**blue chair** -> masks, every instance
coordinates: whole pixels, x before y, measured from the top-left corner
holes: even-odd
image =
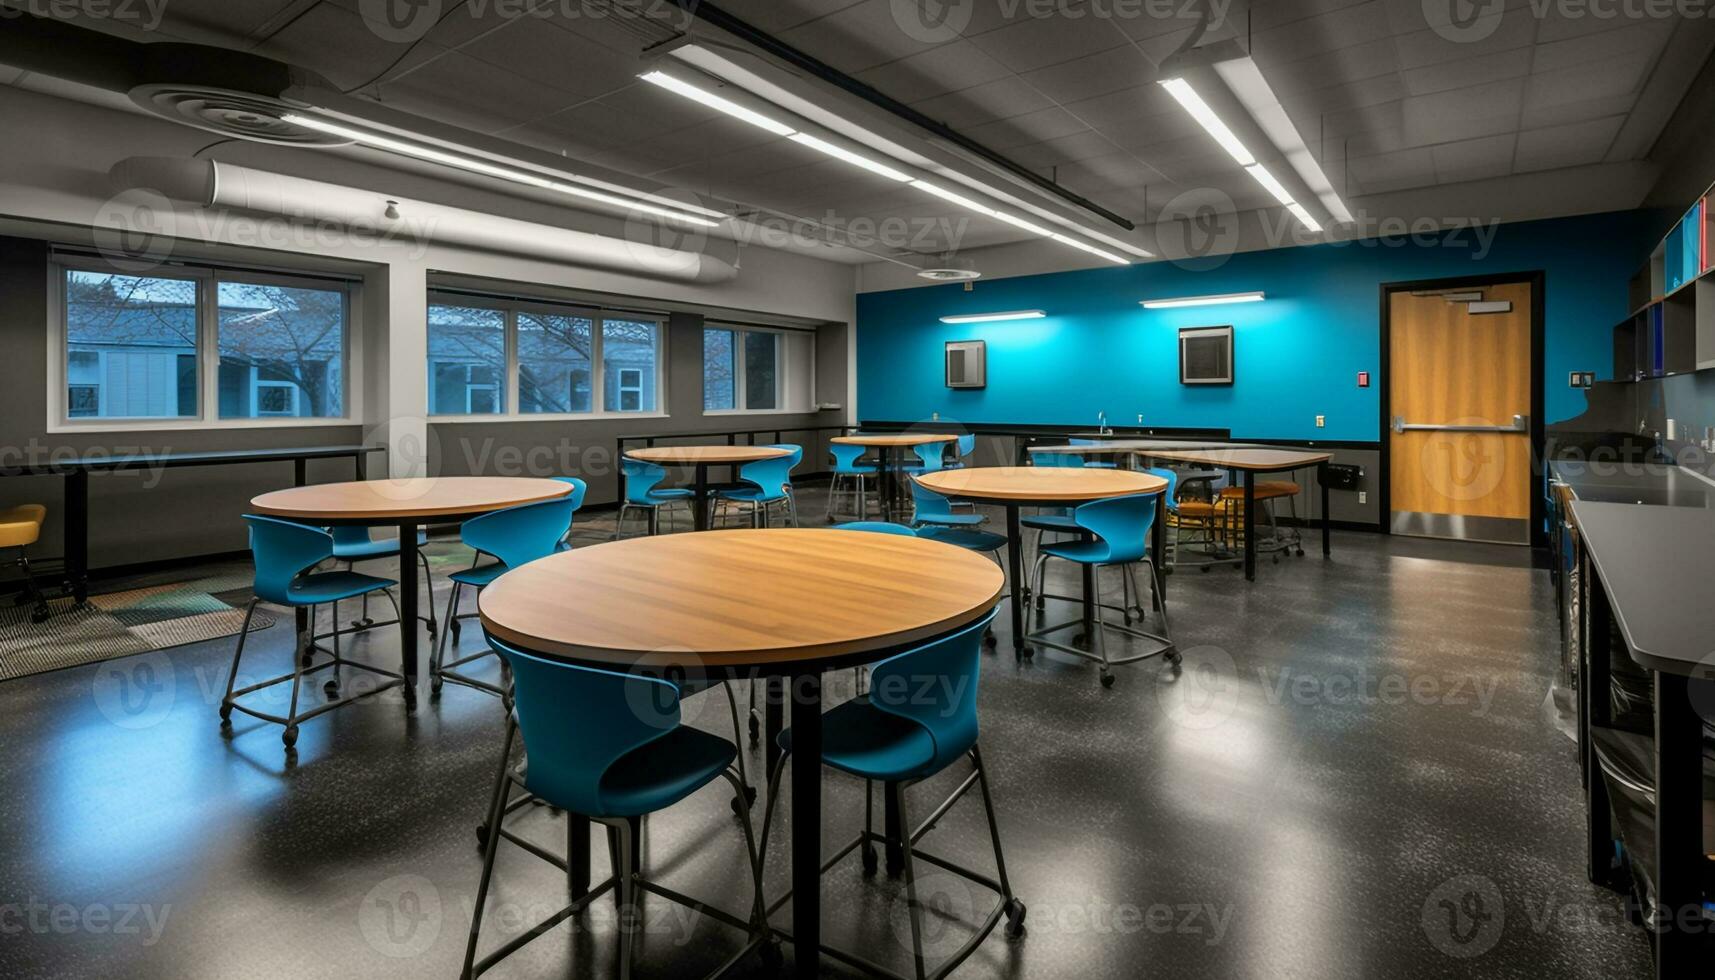
[[[802,460],[803,449],[796,445],[782,444],[769,447],[787,450],[790,455],[746,463],[739,470],[740,487],[718,491],[714,496],[723,510],[729,505],[736,505],[742,510],[748,510],[752,527],[765,527],[769,525],[768,506],[781,503],[786,509],[792,527],[799,524],[790,478],[791,472]]]
[[[452,589],[447,608],[447,623],[456,624],[461,617],[458,611],[462,591],[466,586],[479,591],[505,572],[557,552],[569,531],[573,512],[571,494],[564,497],[511,507],[465,521],[460,530],[461,540],[480,554],[492,555],[496,561],[451,573]],[[465,675],[456,669],[495,653],[486,644],[479,652],[446,662],[447,635],[456,633],[450,628],[443,633],[430,663],[431,697],[438,697],[446,680],[504,696],[508,687]],[[475,618],[478,614],[471,611],[462,618]]]
[[[581,508],[587,494],[587,485],[584,480],[573,477],[553,477],[556,481],[566,483],[572,488],[566,499],[570,501],[573,518]],[[571,536],[572,530],[569,524],[565,535],[562,539],[557,550],[563,551],[572,549]]]
[[[307,656],[294,656],[294,672],[234,690],[254,611],[261,601],[292,609],[307,609],[313,635],[316,607],[329,604],[337,628],[339,601],[388,590],[396,581],[349,571],[315,572],[315,567],[334,556],[333,535],[320,528],[264,516],[246,515],[255,570],[252,599],[247,607],[219,713],[222,729],[230,729],[233,709],[284,727],[282,741],[289,752],[295,749],[300,723],[334,708],[403,683],[402,675],[341,657],[338,629],[334,633],[330,660],[313,664],[313,643]],[[330,700],[303,712],[298,710],[302,676],[332,667],[335,675],[326,685],[327,696],[335,698],[340,688],[340,670],[345,665],[394,679],[351,698]],[[264,712],[240,703],[238,698],[289,680],[293,683],[290,705],[285,716]]]
[[[904,852],[904,877],[916,978],[944,977],[979,946],[1004,916],[1008,938],[1022,936],[1027,908],[1010,890],[990,788],[978,743],[979,637],[995,614],[991,611],[976,622],[949,636],[874,664],[869,694],[840,704],[824,715],[823,750],[819,763],[866,781],[865,825],[858,838],[840,850],[835,860],[860,849],[865,872],[873,874],[878,864],[875,845],[890,843],[873,829],[873,785],[879,781],[891,795],[905,832],[896,843]],[[935,811],[931,826],[974,786],[980,787],[997,869],[995,879],[917,850],[906,802],[906,789],[932,777],[968,757],[974,770]],[[927,972],[923,949],[922,904],[916,892],[916,862],[918,858],[998,894],[1001,900],[949,961]],[[762,850],[765,856],[780,779],[792,751],[792,730],[786,729],[779,739],[783,752],[770,777],[769,803],[764,821]],[[893,972],[854,953],[829,951],[842,960],[874,974],[892,976]],[[770,906],[770,914],[790,901],[789,893]],[[814,764],[819,760],[799,760],[798,764]]]
[[[397,537],[371,538],[371,528],[355,525],[329,526],[334,542],[334,560],[344,562],[348,571],[353,570],[356,562],[397,558],[400,552]],[[418,616],[425,624],[431,638],[436,637],[439,626],[434,603],[432,573],[427,555],[420,549],[428,543],[427,531],[419,531],[417,537],[419,562],[422,568],[425,586],[422,596],[428,614]],[[362,600],[360,617],[346,633],[393,625],[389,622],[375,623],[369,615],[367,594]],[[332,634],[316,634],[314,641],[325,639]],[[340,629],[336,621],[334,630]]]
[[[946,443],[937,441],[915,445],[910,448],[920,461],[914,464],[905,464],[899,469],[907,475],[919,475],[924,473],[940,471],[945,468]]]
[[[748,808],[736,807],[744,833],[753,888],[752,907],[748,921],[645,880],[641,866],[642,816],[669,808],[723,777],[741,794],[744,786],[730,767],[739,753],[732,742],[681,724],[679,687],[665,680],[575,666],[531,655],[488,637],[515,677],[515,707],[508,719],[500,767],[488,812],[488,827],[499,827],[515,786],[545,803],[607,827],[613,876],[477,963],[476,949],[499,842],[503,837],[540,854],[508,831],[484,835],[484,858],[461,977],[476,978],[530,941],[580,913],[605,891],[614,890],[619,904],[620,978],[630,978],[634,940],[640,926],[640,892],[649,892],[749,933],[762,929],[764,949],[772,949],[763,912],[761,868]],[[510,758],[514,734],[522,734],[526,763],[513,768]]]
[[[957,513],[952,510],[952,501],[943,494],[923,486],[914,479],[909,481],[914,505],[913,526],[919,528],[929,525],[948,527],[964,527],[980,525],[987,520],[982,515],[974,513]]]
[[[952,469],[965,467],[969,465],[968,461],[974,452],[976,444],[976,434],[965,434],[958,437],[956,445],[956,459],[945,464],[947,468]]]
[[[832,530],[857,531],[917,537],[916,532],[910,528],[896,523],[879,521],[859,521],[835,525]]]
[[[1088,468],[1096,468],[1113,469],[1118,467],[1114,461],[1102,461],[1082,460],[1081,465]],[[1068,444],[1075,446],[1097,446],[1102,445],[1102,440],[1083,438],[1068,438]]]
[[[1095,636],[1091,637],[1096,653],[1048,639],[1055,632],[1085,625],[1081,617],[1054,626],[1041,626],[1042,610],[1036,610],[1037,627],[1029,631],[1031,640],[1101,664],[1101,685],[1111,688],[1114,676],[1109,668],[1162,654],[1175,665],[1181,658],[1172,641],[1165,604],[1148,546],[1160,491],[1093,501],[1074,508],[1072,518],[1086,536],[1079,540],[1044,543],[1039,550],[1037,578],[1040,582],[1048,559],[1055,558],[1093,569],[1088,581],[1097,614]],[[1137,596],[1136,608],[1142,617],[1142,594],[1135,578],[1135,568],[1141,564],[1149,567],[1151,592],[1162,622],[1162,634],[1148,633],[1131,627],[1132,595]],[[1105,631],[1110,629],[1163,644],[1160,648],[1115,659],[1107,656]],[[1113,566],[1122,567],[1122,603],[1117,606],[1102,603],[1100,569]],[[1100,616],[1103,608],[1123,612],[1126,625],[1109,623]]]
[[[680,505],[688,508],[695,495],[691,490],[680,488],[655,489],[667,476],[667,470],[660,465],[623,456],[621,463],[625,495],[617,515],[613,539],[620,539],[628,511],[642,511],[646,518],[647,532],[652,535],[660,532],[660,516],[669,506]]]
[[[868,517],[866,482],[878,473],[878,466],[859,462],[866,451],[864,446],[831,443],[829,447],[833,462],[826,517],[829,522],[835,521],[835,509],[842,494],[852,499],[851,515],[860,520]],[[848,485],[848,489],[841,491],[842,482]]]

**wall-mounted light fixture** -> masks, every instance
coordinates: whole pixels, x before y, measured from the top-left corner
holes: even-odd
[[[1041,310],[1022,310],[1017,311],[943,316],[939,318],[941,322],[949,324],[959,324],[1045,318],[1046,312]]]
[[[1142,306],[1149,309],[1158,309],[1201,306],[1262,301],[1266,297],[1262,291],[1239,292],[1239,293],[1155,299],[1141,301]]]

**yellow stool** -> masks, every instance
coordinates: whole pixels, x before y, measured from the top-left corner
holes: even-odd
[[[34,599],[35,608],[32,614],[32,621],[38,623],[45,621],[49,615],[49,609],[45,598],[37,586],[31,572],[25,548],[37,542],[46,513],[46,508],[38,504],[26,504],[0,510],[0,549],[16,548],[19,554],[15,562],[22,569],[26,585],[27,597]]]

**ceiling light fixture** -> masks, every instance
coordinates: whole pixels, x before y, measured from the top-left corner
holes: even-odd
[[[499,165],[471,156],[445,151],[429,146],[346,126],[316,117],[289,113],[281,117],[281,121],[344,137],[365,146],[541,189],[553,191],[635,211],[706,227],[716,227],[719,221],[648,203],[640,200],[588,189],[525,170]]]
[[[1236,293],[1146,300],[1140,302],[1142,306],[1149,309],[1158,309],[1202,306],[1261,301],[1266,297],[1262,290]]]
[[[955,192],[926,181],[918,180],[912,180],[912,186],[938,197],[985,216],[994,216],[998,213],[990,208]]]
[[[793,141],[869,171],[896,181],[909,182],[913,180],[911,176],[900,171],[805,133],[799,132],[789,136]]]
[[[740,105],[730,100],[660,71],[651,71],[638,76],[643,80],[780,136],[790,136],[795,132],[792,128],[769,117]]]
[[[960,324],[1043,318],[1047,315],[1044,310],[1023,310],[1017,311],[990,313],[953,315],[940,317],[940,322],[950,324]]]
[[[1183,78],[1170,78],[1159,82],[1181,105],[1241,166],[1248,167],[1256,163],[1255,159],[1230,129]]]
[[[1124,265],[1130,265],[1129,260],[1115,254],[1069,237],[1056,233],[1051,235],[1052,239],[1072,247],[1095,255],[1117,264]]]
[[[1265,168],[1258,163],[1246,168],[1247,172],[1275,197],[1282,205],[1289,206],[1295,203],[1293,198],[1283,185]]]
[[[1311,232],[1322,232],[1322,227],[1301,204],[1293,202],[1286,205],[1288,210]]]

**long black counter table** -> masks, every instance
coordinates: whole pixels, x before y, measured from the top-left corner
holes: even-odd
[[[1568,506],[1582,543],[1585,653],[1580,706],[1590,733],[1585,742],[1588,768],[1589,872],[1592,881],[1610,883],[1616,833],[1614,810],[1637,817],[1626,824],[1648,839],[1627,841],[1654,900],[1658,977],[1707,976],[1711,922],[1705,904],[1711,868],[1705,836],[1705,723],[1715,723],[1715,605],[1710,598],[1715,576],[1715,516],[1705,507],[1641,506],[1635,503],[1577,499]],[[1653,697],[1653,731],[1646,735],[1613,728],[1609,644],[1614,632],[1624,641],[1630,658],[1650,673]],[[1609,786],[1609,778],[1619,779],[1619,793]],[[1638,485],[1628,489],[1669,489]]]
[[[66,575],[71,593],[80,605],[88,595],[88,476],[94,472],[282,462],[294,462],[294,486],[305,485],[308,460],[352,458],[356,480],[366,479],[366,457],[385,448],[372,445],[334,445],[315,447],[120,455],[105,454],[56,458],[43,462],[0,466],[0,476],[62,475],[63,479],[65,516],[64,537]]]

